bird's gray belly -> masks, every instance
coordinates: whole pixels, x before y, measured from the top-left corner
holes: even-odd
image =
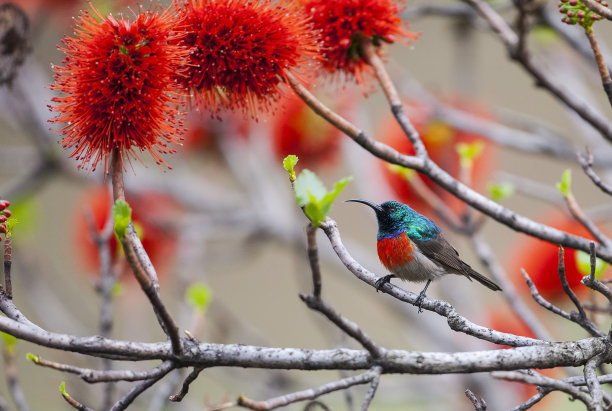
[[[395,267],[393,270],[393,274],[405,281],[418,282],[424,282],[430,280],[434,280],[448,273],[445,268],[424,256],[423,254],[416,250],[413,254],[414,258],[411,262],[402,266]]]

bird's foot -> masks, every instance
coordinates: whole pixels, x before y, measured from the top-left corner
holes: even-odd
[[[378,278],[380,279],[378,279],[376,280],[375,285],[377,292],[380,291],[385,284],[389,283],[391,278],[395,277],[395,275],[391,274]]]
[[[418,309],[418,313],[423,313],[422,304],[426,296],[425,291],[426,290],[424,290],[420,292],[415,302],[415,305]]]

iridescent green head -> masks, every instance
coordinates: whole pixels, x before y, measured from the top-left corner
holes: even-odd
[[[358,202],[369,206],[375,211],[378,223],[378,240],[386,238],[392,238],[404,232],[412,239],[424,241],[429,240],[436,237],[440,231],[439,227],[430,220],[417,212],[407,205],[401,203],[394,200],[383,202],[380,205],[366,200],[358,199],[351,199],[346,202]]]

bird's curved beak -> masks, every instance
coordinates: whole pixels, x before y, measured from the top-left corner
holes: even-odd
[[[364,204],[370,207],[376,211],[376,213],[383,213],[384,211],[382,207],[378,204],[366,200],[358,199],[347,199],[349,200],[345,200],[345,202],[356,202]]]

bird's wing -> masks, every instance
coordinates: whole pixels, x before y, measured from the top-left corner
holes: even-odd
[[[445,239],[442,234],[438,234],[437,236],[429,240],[413,240],[421,252],[430,259],[444,266],[453,272],[457,272],[459,274],[467,275],[465,267],[470,267],[460,259],[458,253]]]
[[[464,275],[470,279],[474,279],[494,291],[502,289],[499,286],[484,276],[473,269],[466,263],[461,260],[458,253],[445,239],[442,234],[438,234],[437,236],[430,240],[425,241],[413,240],[421,252],[430,259],[445,267],[451,272],[458,274]]]

